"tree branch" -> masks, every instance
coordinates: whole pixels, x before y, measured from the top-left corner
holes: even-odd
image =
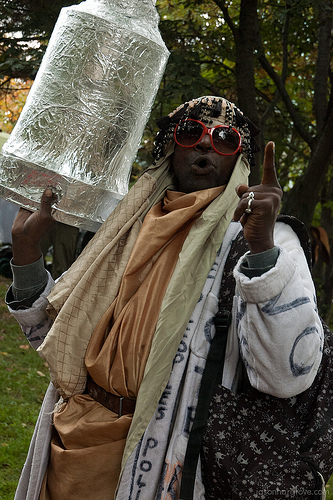
[[[238,35],[238,30],[232,20],[229,14],[228,7],[225,1],[215,0],[213,0],[215,4],[219,7],[223,14],[225,20],[232,32],[235,39]]]
[[[288,49],[288,40],[290,19],[289,4],[285,7],[288,9],[286,15],[282,31],[282,49],[283,53],[282,62],[281,80],[284,85],[288,74],[288,58],[289,54]],[[273,111],[280,98],[280,94],[278,90],[276,90],[273,97],[270,101],[269,104],[261,116],[260,123],[262,129],[266,121]]]
[[[258,59],[262,67],[270,77],[276,86],[296,128],[299,134],[303,139],[311,148],[314,147],[315,140],[310,133],[308,129],[303,126],[302,119],[297,109],[292,102],[286,89],[281,79],[269,62],[265,55],[263,46],[260,38],[260,34],[258,34]]]
[[[281,79],[284,85],[286,80],[288,71],[288,54],[289,56],[288,47],[289,23],[290,21],[290,10],[289,12],[290,7],[288,4],[286,7],[288,10],[286,14],[285,21],[283,27],[282,36],[283,58],[282,70],[281,75]]]
[[[235,72],[234,68],[232,68],[226,65],[226,64],[222,62],[216,61],[213,58],[212,60],[208,59],[200,59],[200,65],[205,64],[209,64],[213,66],[215,65],[216,66],[219,68],[223,68],[229,72],[234,74]]]
[[[323,183],[329,167],[333,152],[333,108],[329,116],[310,161],[308,167],[303,175],[297,180],[293,189],[285,197],[282,209],[283,213],[295,215],[302,219],[305,224],[309,227],[311,223],[316,204],[317,204],[320,190]]]

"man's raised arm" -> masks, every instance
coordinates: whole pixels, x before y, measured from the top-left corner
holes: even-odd
[[[52,216],[52,205],[56,200],[56,196],[50,188],[44,191],[41,200],[40,209],[33,213],[25,209],[21,208],[18,213],[14,221],[12,229],[13,264],[16,266],[21,266],[34,263],[42,256],[40,245],[41,240],[51,229],[55,222]]]

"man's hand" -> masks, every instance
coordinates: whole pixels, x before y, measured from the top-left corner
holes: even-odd
[[[40,209],[34,213],[22,208],[21,207],[14,221],[12,228],[12,238],[13,260],[13,264],[20,266],[33,263],[41,257],[42,253],[40,249],[40,241],[50,230],[55,222],[52,216],[52,205],[57,199],[51,188],[47,188],[42,195]]]
[[[278,181],[274,164],[274,142],[269,142],[266,146],[263,167],[263,172],[261,184],[256,186],[250,187],[244,184],[239,185],[235,190],[240,198],[239,203],[235,211],[233,220],[241,222],[244,228],[244,236],[248,243],[251,253],[259,253],[274,247],[274,241],[273,234],[275,222],[279,211],[282,197],[282,190]],[[248,207],[248,197],[250,192],[254,192],[254,199],[250,205],[251,213],[244,212]]]

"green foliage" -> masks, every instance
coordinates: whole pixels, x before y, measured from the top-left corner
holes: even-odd
[[[0,93],[0,128],[3,132],[10,133],[19,117],[25,103],[28,94],[32,85],[32,80],[10,79],[2,86]]]
[[[1,389],[0,398],[0,496],[1,500],[8,500],[13,498],[19,476],[26,456],[30,441],[41,404],[49,379],[48,370],[43,361],[29,345],[14,318],[9,314],[3,299],[10,281],[0,277],[0,385]]]
[[[168,99],[168,95],[164,95],[165,99],[170,106],[169,111],[184,101],[200,95],[209,94],[224,93],[228,98],[236,97],[234,82],[235,50],[230,31],[226,26],[219,9],[213,2],[209,1],[199,3],[186,1],[172,2],[160,0],[157,4],[161,18],[160,29],[163,37],[171,53],[163,85],[172,99]]]
[[[327,485],[326,486],[326,500],[333,500],[333,477],[332,475]]]
[[[25,79],[29,78],[33,79],[37,71],[44,53],[55,23],[58,17],[61,7],[81,2],[73,0],[16,0],[14,4],[11,0],[0,0],[0,79],[21,78]]]

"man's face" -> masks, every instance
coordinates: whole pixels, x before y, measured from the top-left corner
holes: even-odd
[[[177,187],[179,191],[187,193],[223,185],[227,184],[237,160],[239,153],[229,156],[222,155],[218,153],[213,149],[209,135],[207,134],[202,137],[199,143],[192,147],[185,147],[175,144],[175,148],[172,160],[172,166],[178,183]]]

